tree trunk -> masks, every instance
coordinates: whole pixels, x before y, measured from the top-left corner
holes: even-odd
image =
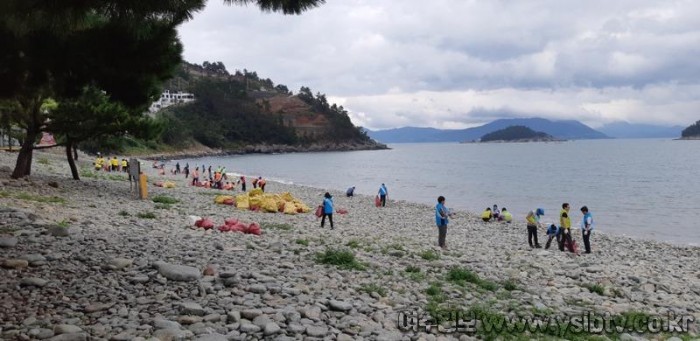
[[[10,178],[16,179],[31,175],[31,168],[34,144],[34,142],[38,136],[38,129],[31,127],[27,129],[25,138],[21,146],[16,163],[15,168]]]
[[[74,160],[73,157],[73,144],[70,140],[66,144],[65,148],[66,154],[70,168],[72,175],[74,180],[80,180],[79,173]]]
[[[77,145],[74,144],[73,147],[74,160],[78,161],[78,156]]]

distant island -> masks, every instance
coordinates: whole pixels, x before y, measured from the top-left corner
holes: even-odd
[[[689,126],[682,131],[680,140],[700,140],[700,121],[697,121],[697,122]]]
[[[543,132],[536,131],[528,127],[520,125],[513,125],[484,135],[477,141],[472,141],[475,142],[486,143],[507,142],[511,143],[516,142],[541,142],[564,141],[564,140],[553,137],[553,136]]]
[[[541,131],[563,140],[596,139],[605,139],[610,137],[578,121],[572,120],[549,120],[541,118],[512,118],[508,119],[499,119],[485,124],[481,126],[463,129],[440,129],[424,127],[407,127],[375,131],[367,130],[367,134],[375,140],[384,143],[414,143],[437,142],[456,142],[478,140],[485,134],[516,125],[525,126],[536,131]]]

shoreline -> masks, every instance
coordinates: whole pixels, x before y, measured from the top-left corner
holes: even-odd
[[[391,150],[388,146],[380,143],[370,144],[340,143],[342,144],[313,144],[306,146],[301,146],[257,144],[244,146],[227,150],[219,149],[213,149],[203,146],[191,148],[186,148],[180,151],[171,152],[140,154],[134,154],[129,156],[138,157],[148,160],[164,158],[194,158],[220,156],[255,154],[297,153],[314,152],[360,151],[365,150]]]
[[[78,182],[70,180],[66,163],[61,156],[37,153],[32,176],[27,180],[8,180],[7,166],[0,168],[0,222],[2,244],[14,237],[14,246],[0,247],[1,274],[0,283],[0,337],[16,339],[41,335],[79,334],[84,338],[147,339],[152,337],[193,339],[203,337],[239,340],[270,338],[289,339],[316,338],[351,339],[460,339],[460,335],[398,330],[397,321],[399,311],[435,309],[446,312],[455,307],[469,311],[480,311],[508,318],[570,315],[588,312],[653,316],[674,312],[696,318],[688,336],[697,338],[700,298],[700,248],[595,233],[591,239],[594,254],[578,256],[556,250],[529,249],[522,224],[482,223],[477,215],[460,210],[449,222],[446,251],[435,247],[437,237],[433,206],[389,199],[386,208],[373,207],[373,196],[361,195],[346,199],[344,191],[331,190],[336,209],[348,209],[349,214],[334,214],[335,229],[322,228],[313,213],[293,215],[244,211],[213,203],[215,196],[229,192],[186,186],[184,176],[159,176],[145,164],[149,184],[161,180],[175,181],[176,188],[168,189],[149,186],[149,197],[166,196],[180,201],[169,205],[129,198],[129,183],[119,174],[99,172]],[[228,216],[262,225],[262,236],[190,229],[189,215],[208,216],[218,225]],[[325,189],[269,181],[266,190],[272,193],[288,192],[312,208],[321,203]],[[320,263],[318,254],[346,249],[356,261],[339,267]],[[175,266],[187,280],[176,280],[162,262]],[[626,338],[657,339],[659,335],[631,332]],[[545,333],[502,335],[534,338],[555,337]],[[8,260],[25,259],[26,265],[14,262],[19,268],[8,267]],[[8,165],[8,153],[0,153],[1,165]],[[213,276],[201,274],[208,267],[215,269]],[[79,168],[90,166],[82,159]]]

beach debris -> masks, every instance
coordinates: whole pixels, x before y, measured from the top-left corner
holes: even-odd
[[[300,200],[294,197],[288,192],[279,194],[263,193],[261,189],[257,188],[245,193],[236,196],[234,202],[236,207],[243,210],[264,211],[262,212],[275,213],[280,212],[292,215],[300,213],[307,213],[312,210]]]

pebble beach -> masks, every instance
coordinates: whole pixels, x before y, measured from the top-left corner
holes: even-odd
[[[465,340],[490,338],[659,340],[664,339],[697,339],[700,325],[700,248],[594,233],[591,238],[593,254],[577,255],[555,249],[530,249],[523,217],[514,217],[515,223],[484,223],[475,213],[456,211],[448,226],[447,250],[438,249],[433,206],[389,199],[385,208],[376,208],[373,197],[359,195],[348,199],[343,192],[331,191],[336,209],[346,209],[348,214],[333,214],[335,229],[323,228],[313,212],[293,215],[247,211],[213,203],[217,194],[240,194],[240,187],[231,192],[189,186],[183,175],[159,176],[146,160],[142,166],[149,179],[149,199],[159,196],[177,200],[170,204],[137,199],[124,173],[92,172],[90,158],[83,155],[78,163],[83,180],[73,181],[63,154],[35,153],[31,177],[18,180],[9,179],[17,154],[0,151],[0,338],[4,340],[307,340]],[[582,332],[531,332],[489,333],[480,325],[472,332],[452,332],[437,328],[409,328],[397,322],[408,312],[450,316],[470,312],[482,316],[528,319],[594,313],[648,318],[673,315],[692,320],[685,331],[622,330],[604,335]],[[262,236],[193,228],[189,215],[211,218],[217,226],[230,217],[261,224]],[[267,181],[266,193],[290,193],[313,209],[322,202],[326,190]],[[153,187],[153,181],[175,181],[176,188]],[[546,242],[545,230],[539,230],[540,245]],[[574,231],[574,239],[582,245],[580,231]]]

